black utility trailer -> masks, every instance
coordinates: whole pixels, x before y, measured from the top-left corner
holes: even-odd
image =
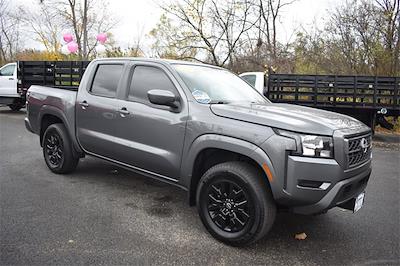
[[[391,116],[398,117],[400,109],[400,77],[365,76],[313,75],[283,74],[270,73],[268,76],[268,87],[265,94],[272,102],[297,104],[329,110],[349,115],[358,119],[374,129],[377,123],[386,128],[390,129],[394,126],[386,121],[385,116]]]
[[[18,69],[18,88],[22,91],[27,91],[31,85],[38,85],[56,87],[75,90],[77,89],[84,72],[90,61],[17,61]]]
[[[56,87],[66,89],[77,90],[81,79],[86,68],[91,61],[17,61],[17,77],[18,81],[17,86],[17,92],[21,95],[20,108],[24,106],[26,101],[26,93],[31,85],[36,85]]]

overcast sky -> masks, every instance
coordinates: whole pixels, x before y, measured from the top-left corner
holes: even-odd
[[[110,13],[117,17],[119,21],[118,25],[112,30],[119,45],[125,48],[134,42],[136,36],[142,33],[147,34],[156,24],[162,12],[158,7],[155,0],[109,0],[110,6]],[[285,41],[289,40],[292,36],[293,31],[302,25],[306,28],[311,25],[315,20],[317,23],[322,24],[329,10],[345,0],[298,0],[291,5],[284,8],[281,14],[281,22],[279,34],[279,39]],[[10,0],[14,4],[21,4],[27,7],[36,6],[39,0]]]
[[[146,33],[150,31],[156,24],[162,12],[161,11],[154,0],[110,0],[110,6],[114,14],[119,16],[120,22],[114,30],[116,39],[124,46],[130,43],[134,40],[134,36],[143,28]],[[282,12],[280,39],[285,40],[290,39],[294,29],[298,28],[301,24],[306,27],[315,20],[319,23],[323,23],[323,20],[326,16],[328,10],[344,0],[298,0],[298,1],[289,6],[285,7]]]

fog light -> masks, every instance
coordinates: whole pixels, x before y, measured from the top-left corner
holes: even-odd
[[[320,190],[326,190],[332,184],[329,182],[318,181],[306,180],[298,180],[298,187],[303,188],[315,189]]]

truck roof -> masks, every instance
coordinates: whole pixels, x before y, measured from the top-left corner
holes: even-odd
[[[149,62],[160,63],[168,65],[180,64],[191,65],[201,66],[206,67],[210,67],[219,69],[223,69],[223,68],[213,65],[198,62],[194,62],[181,60],[166,59],[152,58],[132,57],[115,57],[113,58],[101,58],[93,60],[94,61],[136,61]]]

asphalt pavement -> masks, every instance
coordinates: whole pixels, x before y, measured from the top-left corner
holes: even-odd
[[[80,264],[131,265],[156,264],[203,265],[207,264],[222,265],[400,265],[399,179],[400,155],[398,149],[375,148],[373,152],[373,172],[366,191],[365,206],[356,214],[336,208],[321,216],[302,216],[283,213],[279,214],[270,234],[260,242],[245,248],[236,248],[224,245],[211,237],[201,223],[195,208],[188,206],[185,192],[175,187],[154,181],[95,158],[87,157],[81,160],[77,170],[69,175],[57,175],[50,172],[44,163],[38,137],[25,129],[23,122],[24,111],[13,113],[4,107],[0,107],[0,265],[73,265]],[[304,232],[307,236],[306,240],[296,240],[293,235]]]

